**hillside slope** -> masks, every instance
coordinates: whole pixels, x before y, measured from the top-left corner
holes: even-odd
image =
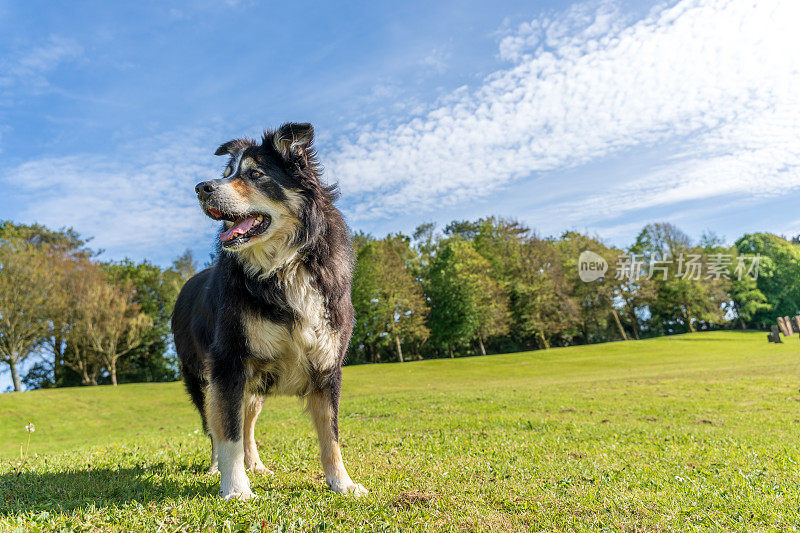
[[[800,341],[794,338],[781,345],[768,344],[762,333],[712,332],[641,341],[566,348],[515,354],[345,368],[341,426],[345,459],[354,477],[372,490],[368,498],[356,501],[331,496],[321,488],[313,433],[297,399],[268,399],[257,430],[264,461],[277,474],[253,478],[255,491],[264,497],[255,502],[223,504],[214,497],[218,479],[201,474],[208,462],[208,440],[197,432],[199,421],[179,383],[67,389],[0,395],[0,487],[7,496],[0,504],[0,525],[30,527],[44,511],[46,525],[128,530],[157,528],[158,524],[194,530],[201,519],[210,527],[264,521],[265,525],[340,528],[404,528],[425,521],[444,527],[478,529],[679,527],[689,523],[699,527],[739,527],[745,522],[776,528],[800,520],[800,391]],[[15,463],[29,420],[37,426],[30,447],[32,457],[17,477]]]

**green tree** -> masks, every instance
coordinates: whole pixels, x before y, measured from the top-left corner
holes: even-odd
[[[185,254],[177,259],[177,268],[163,269],[147,261],[135,262],[128,259],[103,265],[103,270],[108,276],[111,283],[123,289],[132,291],[132,301],[149,319],[149,327],[142,332],[143,340],[126,357],[120,369],[120,377],[127,381],[167,381],[175,379],[178,374],[177,363],[173,354],[169,351],[170,341],[170,317],[180,288],[196,267],[193,259],[188,260]]]
[[[535,238],[528,238],[520,248],[519,261],[511,285],[511,307],[515,328],[520,333],[538,340],[542,348],[550,348],[553,337],[562,335],[576,325],[579,319],[578,306],[571,294],[563,272],[562,261],[557,250],[552,242]]]
[[[359,360],[358,355],[359,351],[363,352],[365,361],[370,361],[375,363],[380,361],[379,342],[384,331],[378,305],[378,295],[380,291],[380,265],[377,259],[377,255],[372,249],[372,242],[363,241],[356,253],[356,263],[352,285],[351,296],[355,314],[355,323],[350,343],[351,353],[350,361]]]
[[[742,257],[742,277],[756,277],[756,287],[766,299],[767,307],[761,306],[753,311],[748,321],[761,328],[768,328],[780,316],[796,316],[800,311],[800,247],[776,235],[765,233],[744,234],[735,244]],[[754,256],[759,256],[757,262],[758,272],[748,272],[751,266],[755,266],[752,261]],[[734,268],[734,277],[738,279],[740,273],[735,271],[741,265],[737,264]]]
[[[50,323],[50,333],[41,346],[53,357],[50,361],[42,362],[34,373],[38,372],[40,376],[31,378],[38,383],[44,383],[44,368],[51,372],[49,377],[56,386],[77,384],[77,377],[68,366],[64,365],[64,353],[68,348],[66,335],[69,331],[70,319],[74,316],[75,302],[69,303],[68,299],[77,293],[69,285],[70,277],[69,272],[77,272],[86,266],[95,253],[86,246],[90,239],[86,239],[70,228],[54,230],[38,224],[27,225],[3,220],[0,224],[0,239],[22,241],[37,249],[47,250],[52,287],[46,307],[46,313]]]
[[[39,247],[43,245],[56,254],[63,254],[73,257],[89,258],[95,253],[87,247],[89,240],[82,237],[73,228],[63,228],[59,230],[54,230],[38,224],[27,225],[15,223],[11,221],[0,221],[0,239],[5,240],[9,239],[24,241],[31,245]]]
[[[483,218],[475,221],[461,220],[462,221],[455,220],[449,223],[444,230],[444,234],[451,237],[458,237],[464,240],[470,241],[474,240],[481,230],[484,223]]]
[[[401,235],[391,235],[383,239],[366,243],[359,252],[353,290],[354,304],[356,311],[356,340],[370,344],[374,348],[376,341],[385,337],[393,345],[398,361],[404,362],[402,345],[406,342],[424,342],[429,334],[425,321],[427,310],[421,287],[412,274],[411,264],[415,257],[408,238]]]
[[[63,369],[67,368],[78,376],[82,385],[97,385],[102,362],[98,354],[91,350],[86,341],[86,334],[96,317],[90,312],[95,304],[92,300],[97,292],[96,287],[107,283],[106,278],[97,263],[85,258],[71,258],[60,255],[53,271],[56,288],[48,302],[47,311],[52,325],[50,338],[47,345],[52,357],[54,372],[54,382],[61,386],[73,384],[71,378]]]
[[[82,322],[84,326],[82,330],[85,343],[102,361],[114,386],[118,385],[117,374],[117,364],[119,359],[138,347],[146,344],[152,321],[146,314],[140,311],[140,305],[134,301],[134,288],[130,285],[121,285],[117,283],[107,282],[92,284],[89,288],[83,312],[86,318]]]
[[[752,322],[757,315],[764,312],[768,312],[771,308],[766,297],[757,286],[757,280],[745,275],[741,280],[733,277],[730,287],[729,292],[731,300],[731,309],[735,314],[739,322],[741,329],[746,329],[748,323]],[[731,272],[732,276],[736,276],[736,272]]]
[[[613,269],[621,251],[606,246],[596,238],[570,231],[563,234],[555,244],[559,251],[565,279],[569,287],[570,294],[578,306],[579,322],[578,326],[585,343],[620,338],[627,341],[627,336],[615,304],[616,295],[620,289],[621,280],[616,280]],[[590,251],[602,257],[610,267],[602,279],[587,283],[580,278],[578,261],[583,251]]]
[[[474,223],[455,223],[450,226],[450,232],[463,238],[472,237],[473,247],[490,263],[490,278],[497,282],[508,299],[512,336],[518,340],[516,344],[506,344],[504,349],[518,349],[531,343],[547,348],[556,337],[564,343],[570,342],[572,336],[570,332],[578,323],[576,302],[571,293],[571,288],[566,278],[561,253],[554,240],[537,238],[528,228],[516,221],[489,216]]]
[[[655,296],[650,303],[651,322],[659,332],[671,333],[678,331],[695,332],[699,323],[708,326],[724,323],[724,307],[728,300],[727,291],[730,281],[721,275],[715,278],[709,277],[710,267],[713,263],[703,247],[693,245],[689,237],[675,226],[666,222],[646,225],[639,234],[635,243],[631,248],[631,262],[641,262],[641,270],[654,284]]]
[[[507,297],[501,286],[492,276],[491,263],[477,252],[471,243],[459,237],[448,241],[432,262],[427,290],[431,303],[430,323],[432,332],[439,343],[447,347],[452,357],[452,345],[465,341],[477,340],[481,355],[486,353],[485,342],[488,337],[507,334],[510,321]]]
[[[362,248],[363,249],[366,245],[375,240],[376,239],[369,234],[362,231],[358,231],[352,235],[353,241],[353,245],[356,257]]]
[[[47,311],[48,300],[53,291],[53,284],[50,269],[52,262],[49,248],[45,245],[36,246],[17,238],[6,238],[0,241],[0,360],[9,366],[15,391],[21,391],[21,381],[18,370],[18,364],[28,358],[34,350],[46,340],[50,332],[50,323]]]
[[[642,335],[642,316],[647,314],[656,297],[656,291],[655,282],[645,276],[635,279],[628,277],[621,277],[614,286],[614,298],[623,303],[620,316],[630,328],[634,338],[638,341]],[[610,268],[616,268],[616,264],[610,263]]]
[[[748,324],[757,313],[771,309],[765,295],[759,290],[756,278],[738,271],[744,265],[751,266],[750,258],[741,255],[736,246],[726,246],[722,238],[711,232],[705,232],[701,238],[700,245],[709,257],[724,259],[727,263],[726,274],[729,281],[727,287],[729,300],[724,306],[730,317],[738,322],[741,329],[746,329]]]
[[[461,341],[474,338],[478,328],[478,319],[475,307],[473,290],[465,281],[462,275],[464,258],[469,255],[470,245],[464,241],[454,240],[448,242],[437,254],[430,266],[428,281],[426,291],[431,307],[429,322],[431,333],[436,342],[447,347],[450,357],[453,357],[453,345]]]
[[[516,221],[491,217],[480,219],[479,225],[472,240],[473,245],[478,253],[490,262],[492,270],[492,277],[500,282],[507,291],[508,285],[513,280],[519,269],[519,261],[525,244],[531,240],[531,233],[528,228]]]
[[[170,269],[171,273],[174,273],[176,279],[181,285],[197,273],[198,265],[193,256],[191,250],[187,249],[183,253],[174,260]]]

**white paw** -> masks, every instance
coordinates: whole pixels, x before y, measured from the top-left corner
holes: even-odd
[[[344,481],[334,480],[329,481],[328,484],[329,489],[336,493],[357,496],[368,495],[368,490],[363,485],[355,483],[350,479]]]
[[[247,468],[254,473],[259,474],[273,474],[273,471],[269,470],[262,462],[258,461],[253,463],[253,464]]]
[[[219,470],[217,464],[213,464],[207,469],[206,473],[211,475],[218,474],[219,474]]]
[[[360,483],[352,483],[354,484],[347,489],[347,493],[356,496],[364,496],[368,494],[368,490]]]
[[[252,492],[248,490],[249,491],[236,492],[232,492],[226,495],[221,490],[220,495],[224,500],[243,500],[241,501],[258,498],[259,497]]]

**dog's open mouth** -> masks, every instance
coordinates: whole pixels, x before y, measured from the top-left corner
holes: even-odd
[[[211,207],[206,207],[205,212],[212,219],[231,222],[232,224],[229,228],[220,233],[219,237],[223,246],[228,247],[234,247],[245,243],[254,237],[262,233],[268,229],[271,223],[271,218],[269,215],[257,214],[242,216],[233,216]]]

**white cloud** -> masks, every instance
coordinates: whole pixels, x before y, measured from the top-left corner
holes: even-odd
[[[616,3],[608,0],[597,2],[589,2],[573,4],[563,13],[553,16],[545,16],[520,24],[516,30],[505,35],[499,43],[499,54],[502,59],[514,62],[531,58],[536,52],[540,53],[546,50],[557,53],[567,45],[573,47],[580,47],[594,39],[602,37],[613,31],[617,31],[624,27],[626,20]]]
[[[734,120],[696,136],[692,141],[692,148],[659,168],[606,189],[601,189],[587,199],[563,204],[553,210],[566,220],[579,219],[585,222],[588,216],[600,220],[604,217],[618,216],[630,211],[681,203],[686,201],[710,199],[734,195],[747,195],[750,200],[760,201],[792,192],[800,186],[800,111],[791,100],[792,86],[778,87],[773,87],[777,97],[773,105],[766,109],[742,109]],[[784,89],[786,94],[776,94]]]
[[[440,74],[446,70],[452,53],[447,48],[434,48],[421,60],[420,64],[424,67],[432,68],[433,69]]]
[[[623,210],[646,202],[661,204],[720,195],[785,192],[800,185],[800,106],[795,99],[800,82],[800,36],[795,24],[800,18],[800,3],[793,1],[686,0],[657,10],[637,22],[628,21],[612,3],[575,6],[559,16],[533,20],[500,41],[499,54],[514,65],[492,73],[477,89],[461,88],[439,102],[434,108],[389,130],[364,128],[335,144],[327,160],[331,175],[340,181],[356,221],[414,210],[421,213],[486,195],[517,179],[593,161],[626,150],[682,141],[689,148],[659,169],[631,179],[617,190],[602,190],[587,203],[604,209],[610,202]]]
[[[39,91],[49,86],[46,75],[63,63],[77,59],[82,55],[83,49],[75,40],[52,35],[43,44],[15,54],[7,54],[0,62],[0,89],[8,90],[14,87],[23,87],[28,94],[32,91]]]
[[[166,259],[177,256],[181,251],[205,235],[211,243],[210,234],[217,225],[202,214],[192,191],[197,182],[219,175],[222,162],[210,155],[217,139],[203,138],[205,133],[197,132],[165,136],[135,148],[127,147],[109,155],[80,155],[41,159],[24,163],[4,176],[4,181],[14,186],[19,193],[31,197],[28,209],[18,217],[25,222],[37,222],[56,228],[70,225],[84,235],[93,237],[92,246],[107,250],[112,257],[131,256],[150,256],[153,250],[160,250]]]

